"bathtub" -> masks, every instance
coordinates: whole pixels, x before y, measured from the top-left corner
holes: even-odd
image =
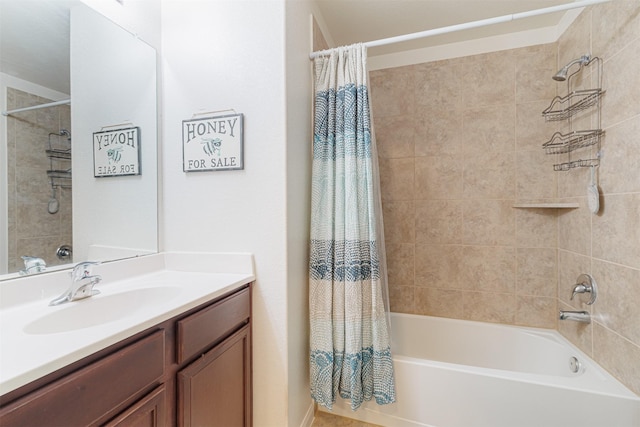
[[[429,426],[436,427],[640,427],[640,398],[625,387],[555,331],[433,317],[393,313],[391,317],[397,402],[391,405],[380,406],[368,401],[357,411],[351,411],[348,401],[338,399],[331,413],[389,427]]]

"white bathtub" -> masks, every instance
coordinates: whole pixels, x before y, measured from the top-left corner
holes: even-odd
[[[373,401],[365,404],[356,412],[352,412],[347,401],[339,399],[331,413],[389,427],[429,426],[441,427],[640,427],[640,397],[631,392],[555,331],[432,317],[392,313],[392,334],[396,380],[397,403],[378,407]],[[571,372],[571,357],[576,357],[580,365],[577,373]]]

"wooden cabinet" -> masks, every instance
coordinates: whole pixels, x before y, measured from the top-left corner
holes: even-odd
[[[202,426],[251,427],[251,309],[250,284],[138,334],[10,393],[0,397],[0,425],[4,427],[15,426],[82,426],[137,427]]]
[[[237,426],[251,426],[251,395],[246,391],[251,389],[251,339],[249,326],[246,326],[215,347],[200,358],[178,373],[178,427],[193,426],[222,427]]]

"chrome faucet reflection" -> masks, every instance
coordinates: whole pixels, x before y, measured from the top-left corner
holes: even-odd
[[[100,263],[95,262],[83,262],[76,265],[71,272],[71,278],[72,282],[69,289],[59,297],[51,301],[49,305],[58,305],[63,303],[77,300],[87,298],[100,293],[100,291],[92,288],[101,281],[101,276],[97,275],[93,275],[91,273],[93,266]]]
[[[29,275],[38,273],[46,271],[46,265],[45,261],[41,258],[32,256],[22,256],[23,262],[24,260],[25,268],[19,271],[19,275]]]

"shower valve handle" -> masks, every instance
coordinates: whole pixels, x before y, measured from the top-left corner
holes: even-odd
[[[597,288],[595,280],[591,276],[587,274],[581,274],[578,278],[573,290],[570,300],[573,300],[576,294],[588,293],[591,295],[590,300],[585,304],[592,305],[595,301],[597,297]]]

